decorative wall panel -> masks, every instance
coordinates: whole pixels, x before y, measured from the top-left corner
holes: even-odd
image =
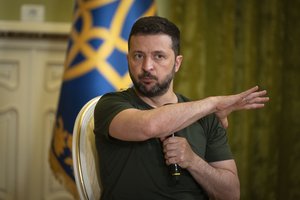
[[[1,107],[0,112],[0,161],[1,159],[0,166],[0,199],[13,199],[16,192],[16,166],[18,166],[18,161],[16,160],[17,154],[16,156],[17,148],[17,139],[18,137],[17,132],[18,122],[17,118],[17,113],[15,109],[2,109]]]
[[[16,89],[19,83],[19,62],[16,60],[0,60],[0,87],[4,87],[4,88],[12,90]]]
[[[73,198],[55,178],[49,166],[48,156],[50,142],[52,138],[52,130],[60,88],[62,77],[67,40],[51,40],[54,38],[41,38],[37,39],[25,38],[6,38],[4,39],[0,37],[0,160],[0,200],[57,200],[61,199],[68,200]]]
[[[48,62],[47,64],[46,62],[45,77],[45,86],[46,90],[50,92],[54,91],[58,91],[60,88],[61,83],[62,79],[63,71],[63,61],[62,63],[52,62]]]

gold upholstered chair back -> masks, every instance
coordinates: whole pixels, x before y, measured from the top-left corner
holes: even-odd
[[[85,104],[82,108],[77,116],[74,126],[73,135],[72,154],[75,180],[80,199],[85,200],[91,200],[100,199],[101,190],[101,186],[99,170],[97,152],[95,144],[95,139],[93,131],[94,127],[94,112],[95,106],[100,98],[100,96],[94,98]]]

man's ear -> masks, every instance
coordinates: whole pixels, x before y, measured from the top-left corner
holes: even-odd
[[[183,56],[182,55],[178,55],[177,57],[176,55],[175,62],[175,71],[176,73],[179,69],[181,65],[183,58]]]

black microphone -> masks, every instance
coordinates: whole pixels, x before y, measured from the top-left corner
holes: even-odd
[[[181,167],[176,163],[174,164],[170,164],[168,167],[170,175],[173,177],[173,181],[174,179],[176,184],[179,180],[179,178],[181,174]],[[175,137],[175,134],[174,133],[169,136],[170,137]],[[173,104],[171,103],[166,103],[168,104],[164,104],[164,106],[167,105]]]
[[[171,164],[168,166],[169,170],[169,172],[175,181],[178,182],[179,180],[179,178],[181,174],[181,168],[176,162],[175,164]],[[175,137],[175,136],[174,132],[170,137]]]

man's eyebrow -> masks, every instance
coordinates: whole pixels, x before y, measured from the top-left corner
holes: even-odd
[[[135,50],[131,52],[135,53],[143,53],[143,51],[139,50]]]
[[[152,53],[159,54],[166,54],[166,52],[161,50],[157,50]]]

